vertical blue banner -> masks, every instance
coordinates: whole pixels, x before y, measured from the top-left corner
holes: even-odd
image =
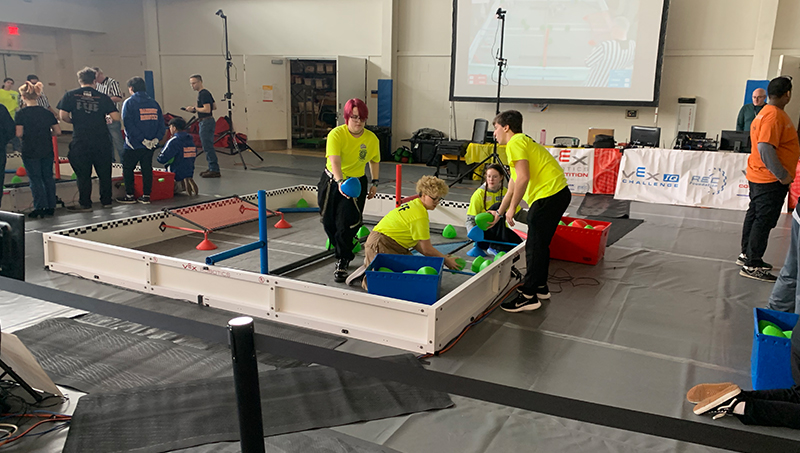
[[[377,126],[392,127],[392,107],[393,79],[378,79],[378,101]]]
[[[153,71],[145,70],[144,72],[144,76],[146,87],[147,92],[151,98],[155,98],[154,89],[154,82]]]

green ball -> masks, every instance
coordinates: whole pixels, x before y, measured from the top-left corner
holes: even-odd
[[[394,271],[386,267],[381,267],[377,270],[380,272],[384,272],[393,273]]]
[[[417,274],[430,275],[438,275],[438,272],[433,267],[429,266],[422,266],[417,272]]]
[[[491,259],[487,259],[482,262],[480,266],[479,271],[482,271],[492,264],[493,260]]]
[[[398,162],[400,162],[402,159],[402,153],[397,152],[397,153],[394,154],[394,160]]]
[[[502,251],[498,253],[497,253],[494,259],[495,261],[506,254],[506,252]]]
[[[370,233],[369,229],[365,226],[361,226],[356,235],[357,238],[360,239],[368,236]]]
[[[769,321],[763,320],[759,320],[758,323],[759,333],[763,333],[765,328],[769,326],[771,326],[778,330],[779,330],[783,331],[775,324]]]
[[[296,203],[296,207],[299,208],[305,208],[309,207],[308,202],[303,198],[302,198]]]
[[[453,239],[457,237],[457,233],[455,229],[452,225],[447,225],[444,229],[442,233],[443,237],[447,238],[448,239]]]
[[[563,226],[567,226],[567,224],[562,221],[564,220],[560,221],[559,221],[558,225]]]
[[[792,337],[792,330],[786,330],[788,331],[783,331],[783,335],[788,339],[791,339]]]
[[[485,231],[488,229],[490,223],[494,220],[494,216],[488,212],[479,213],[475,218],[476,225],[482,230]]]
[[[76,180],[77,178],[77,177],[76,173],[73,172],[70,178],[73,180]]]
[[[784,334],[783,336],[783,331],[773,326],[766,326],[763,331],[762,334],[771,336],[775,336],[781,338],[785,338]]]
[[[417,274],[417,271],[412,269],[408,269],[410,270],[403,271],[403,273],[408,274]]]
[[[18,184],[22,182],[22,180],[18,175],[17,177],[16,175],[12,177],[11,182],[13,184]]]
[[[362,249],[362,247],[361,243],[356,241],[356,242],[352,250],[354,254],[355,254],[359,253]]]
[[[594,227],[592,225],[588,224],[583,228],[586,229],[594,229]]]
[[[457,265],[457,270],[461,271],[462,270],[463,270],[466,265],[466,261],[462,258],[461,257],[457,257],[455,260]]]
[[[480,267],[485,260],[485,258],[480,256],[474,259],[471,266],[471,270],[476,273],[480,271]]]
[[[329,237],[326,241],[325,246],[326,250],[333,250],[334,248],[331,243]]]
[[[160,178],[159,177],[158,182],[164,182],[165,180],[164,178]]]

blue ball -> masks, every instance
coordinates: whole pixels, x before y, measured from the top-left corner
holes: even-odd
[[[359,178],[347,178],[341,185],[341,189],[343,193],[349,197],[353,198],[357,198],[361,193],[361,184]]]

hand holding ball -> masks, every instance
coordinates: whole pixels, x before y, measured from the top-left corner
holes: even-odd
[[[482,230],[485,231],[489,228],[489,224],[494,221],[494,216],[488,212],[479,213],[475,218],[476,225]]]

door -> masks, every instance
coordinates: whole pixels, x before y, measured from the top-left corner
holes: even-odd
[[[791,76],[793,80],[793,84],[800,83],[800,57],[785,55],[781,55],[779,62],[777,76],[783,75],[787,75]],[[800,97],[795,98],[793,91],[793,98],[791,102],[785,106],[785,110],[797,128],[800,119]]]
[[[22,83],[24,83],[28,74],[36,74],[36,57],[32,55],[16,54],[2,54],[2,62],[3,78],[9,77],[15,80],[14,89],[18,89]]]
[[[345,103],[352,98],[359,98],[366,103],[366,59],[353,57],[337,56],[336,75],[337,119],[337,124],[344,124],[343,111]]]
[[[248,140],[288,140],[288,98],[287,94],[288,80],[288,62],[285,58],[276,56],[244,56],[244,76]]]

